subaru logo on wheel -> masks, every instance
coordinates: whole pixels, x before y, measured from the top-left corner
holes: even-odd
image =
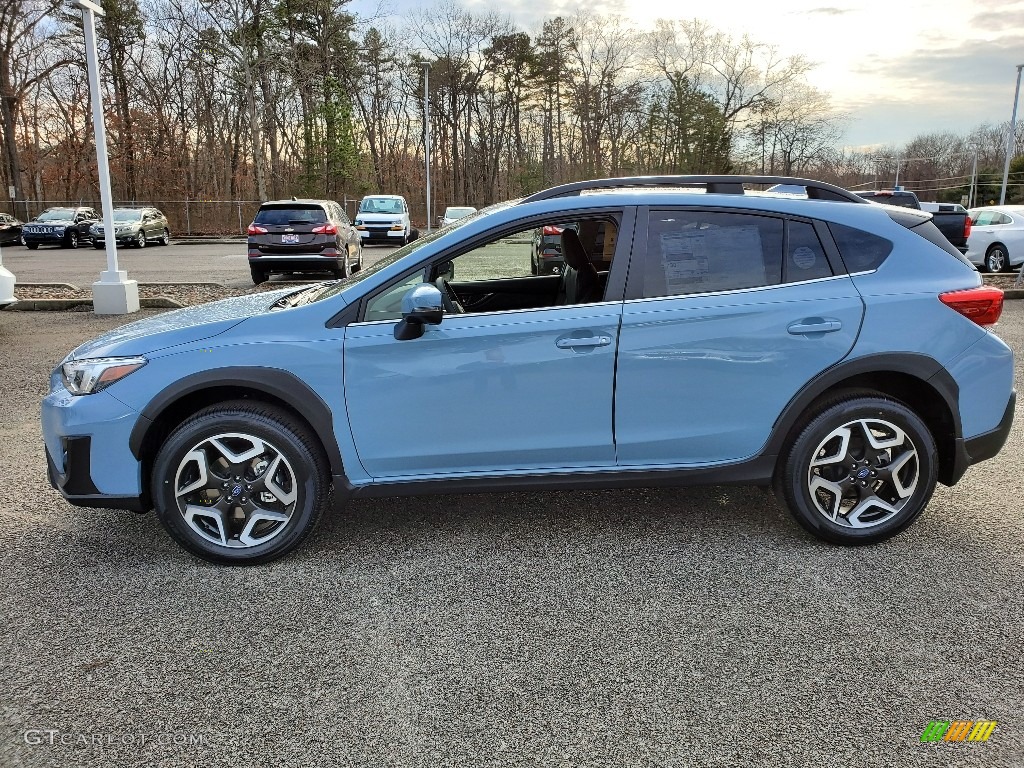
[[[240,496],[243,490],[241,485],[235,484],[231,490],[231,494],[234,498]]]
[[[870,470],[865,467],[858,471],[857,475],[858,479],[862,480],[866,478],[870,475]]]

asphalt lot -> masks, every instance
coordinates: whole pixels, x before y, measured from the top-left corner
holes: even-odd
[[[119,267],[128,271],[129,278],[142,282],[217,282],[235,288],[251,287],[245,240],[232,243],[174,242],[168,247],[151,246],[141,249],[126,247],[118,249]],[[23,246],[7,246],[2,249],[3,265],[15,275],[18,283],[63,282],[86,288],[99,279],[100,272],[106,269],[105,251],[87,247],[71,250],[44,246],[32,252]],[[364,247],[364,265],[368,266],[396,249],[386,245]],[[272,281],[283,280],[278,274]]]
[[[48,488],[37,416],[49,370],[71,347],[121,321],[84,312],[0,313],[5,376],[0,386],[0,576],[0,766],[540,766],[983,766],[1009,768],[1024,765],[1021,670],[1024,539],[1020,494],[1024,473],[1023,407],[1004,453],[974,469],[952,490],[940,486],[928,510],[910,530],[881,546],[844,550],[809,539],[767,493],[745,488],[656,489],[365,500],[328,519],[304,549],[268,567],[226,570],[194,560],[173,545],[152,515],[72,508]],[[999,720],[989,742],[921,744],[918,737],[930,720]],[[1018,354],[1018,388],[1024,351],[1024,301],[1008,302],[999,331]]]

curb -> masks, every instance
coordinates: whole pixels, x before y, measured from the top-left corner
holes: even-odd
[[[93,300],[89,298],[81,298],[79,299],[21,299],[8,307],[8,311],[63,311],[81,307],[93,308]],[[173,309],[182,308],[186,306],[168,297],[147,297],[140,299],[140,308],[156,308]]]

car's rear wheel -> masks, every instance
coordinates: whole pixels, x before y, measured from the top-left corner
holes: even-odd
[[[924,422],[904,404],[884,397],[852,393],[827,402],[788,447],[776,478],[776,492],[800,525],[823,540],[846,545],[868,544],[885,540],[906,528],[922,513],[932,494],[937,480],[937,452],[934,439]]]
[[[164,246],[168,246],[170,243],[170,234],[169,229],[165,228],[161,236],[157,241],[159,245]]]
[[[255,286],[267,281],[268,277],[268,272],[265,270],[252,267],[250,269],[251,278]]]
[[[995,273],[996,272],[1009,271],[1009,258],[1005,246],[997,244],[990,247],[986,253],[984,261],[984,265],[987,271]]]
[[[357,253],[357,260],[356,265],[354,271],[361,271],[363,267],[363,247],[361,241],[357,241],[356,245]]]
[[[330,494],[330,474],[320,445],[309,429],[284,410],[265,404],[236,401],[205,408],[175,429],[161,447],[153,467],[152,486],[157,515],[164,527],[183,548],[204,559],[224,564],[256,564],[279,558],[299,545],[314,529],[328,503]]]

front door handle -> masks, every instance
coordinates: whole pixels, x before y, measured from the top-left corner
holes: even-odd
[[[839,331],[842,327],[841,321],[834,319],[809,318],[790,324],[787,329],[791,335],[818,334]]]
[[[556,346],[561,349],[567,349],[585,347],[596,347],[609,345],[612,337],[604,335],[596,335],[598,336],[576,337],[564,337],[556,339]]]

